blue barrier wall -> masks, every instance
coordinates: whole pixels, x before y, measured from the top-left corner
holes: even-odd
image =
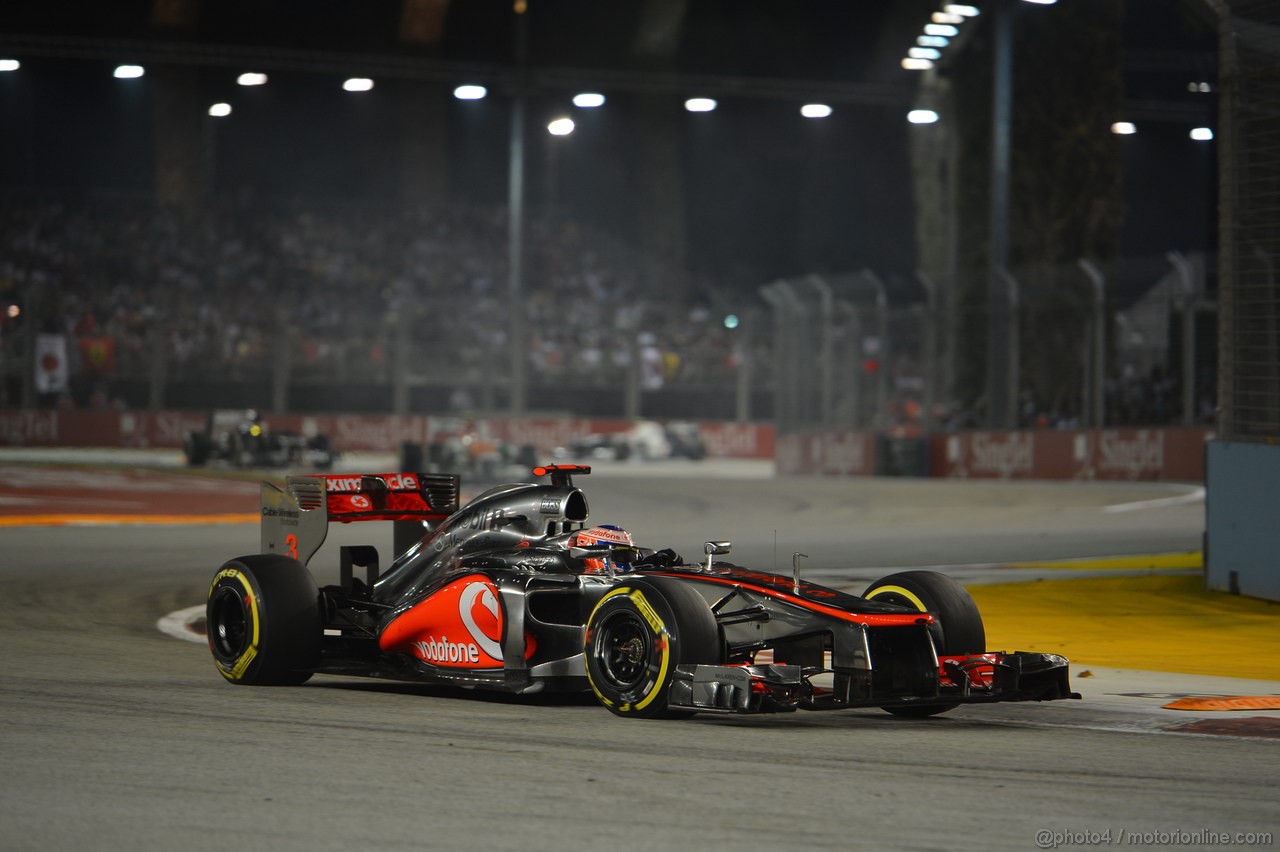
[[[1213,441],[1207,445],[1206,581],[1209,588],[1280,602],[1280,446],[1252,443]]]

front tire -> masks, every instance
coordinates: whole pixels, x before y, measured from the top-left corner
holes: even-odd
[[[274,554],[262,554],[229,561],[216,574],[211,585],[206,606],[206,621],[209,644],[217,669],[228,682],[243,685],[297,685],[309,680],[319,662],[323,631],[318,588],[309,571],[297,560]]]
[[[668,705],[668,693],[678,665],[719,663],[722,655],[717,624],[704,598],[682,581],[665,578],[647,577],[624,581],[601,599],[587,620],[584,652],[589,683],[598,700],[616,715],[635,718],[670,718],[687,715],[687,711],[671,710]]]
[[[936,619],[931,631],[936,651],[939,655],[984,653],[985,649],[985,629],[976,604],[961,584],[947,575],[931,571],[908,571],[888,576],[872,584],[862,595],[865,599],[907,606],[920,611],[933,613]],[[897,716],[920,718],[936,715],[956,708],[957,703],[931,705],[884,706],[885,710]]]
[[[210,458],[212,445],[209,435],[203,432],[189,432],[184,441],[184,451],[188,464],[193,467],[203,466]]]

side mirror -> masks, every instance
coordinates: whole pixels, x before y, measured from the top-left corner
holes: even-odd
[[[723,555],[732,552],[732,544],[728,541],[709,541],[704,544],[704,552],[707,558],[705,570],[709,572],[713,569],[713,557],[716,555]]]

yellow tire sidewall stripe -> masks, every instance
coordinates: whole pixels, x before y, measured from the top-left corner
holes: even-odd
[[[883,594],[895,594],[907,599],[919,612],[928,612],[929,610],[917,595],[903,587],[895,585],[880,586],[864,596],[867,599],[874,599]]]
[[[219,582],[225,579],[234,579],[244,588],[252,623],[252,640],[248,648],[235,662],[228,671],[220,662],[217,666],[227,678],[233,680],[241,680],[248,667],[257,656],[260,639],[260,620],[258,610],[258,603],[248,578],[243,572],[235,568],[224,568],[215,576],[210,588],[210,598]]]
[[[640,590],[632,587],[622,586],[604,595],[593,609],[588,619],[588,624],[592,623],[598,610],[608,601],[615,597],[624,595],[630,598],[633,604],[655,633],[660,643],[661,658],[657,677],[643,699],[635,704],[625,704],[617,708],[623,713],[642,710],[658,697],[662,689],[656,688],[664,683],[670,666],[671,644],[671,636],[657,612]],[[587,670],[588,682],[593,692],[601,702],[610,707],[615,706],[614,702],[602,694],[592,678],[589,664]]]

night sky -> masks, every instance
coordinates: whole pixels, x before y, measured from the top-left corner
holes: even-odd
[[[636,0],[531,0],[529,58],[532,67],[610,70],[881,84],[901,102],[836,105],[833,117],[815,122],[799,116],[800,100],[722,96],[717,112],[699,116],[682,111],[683,95],[667,95],[682,166],[687,265],[746,285],[784,275],[871,267],[889,275],[909,275],[916,261],[906,122],[914,78],[897,64],[936,4],[919,0],[692,0],[676,39],[637,41],[650,5]],[[406,86],[418,85],[424,97],[440,97],[445,87],[381,79],[373,92],[355,97],[340,90],[341,73],[272,72],[270,85],[253,91],[232,85],[238,69],[209,67],[199,73],[210,99],[232,100],[236,113],[216,127],[218,187],[250,186],[261,194],[372,198],[395,195],[399,180],[387,153]],[[206,0],[195,27],[175,34],[151,27],[151,1],[74,3],[57,0],[8,0],[0,6],[0,33],[107,39],[156,39],[356,53],[403,54],[487,67],[506,65],[514,58],[509,0],[453,0],[439,42],[425,45],[397,40],[400,0]],[[21,74],[0,75],[0,189],[102,189],[146,193],[152,179],[151,104],[147,81],[114,81],[107,60],[24,56]],[[627,166],[636,156],[637,95],[603,88],[610,102],[596,113],[575,112],[580,127],[569,139],[553,139],[541,131],[546,119],[567,111],[571,91],[540,90],[529,102],[528,194],[533,207],[550,201],[627,239],[636,225],[629,209]],[[1187,146],[1184,130],[1170,125],[1124,140],[1129,207],[1124,250],[1137,255],[1209,248],[1214,191],[1211,146]],[[506,202],[507,108],[500,98],[463,104],[446,96],[451,201]],[[1173,13],[1179,2],[1128,0],[1132,14],[1126,38],[1135,50],[1201,50],[1207,33],[1196,17]],[[1166,73],[1130,80],[1135,95],[1183,97],[1181,76]],[[1155,23],[1136,23],[1154,9]]]

